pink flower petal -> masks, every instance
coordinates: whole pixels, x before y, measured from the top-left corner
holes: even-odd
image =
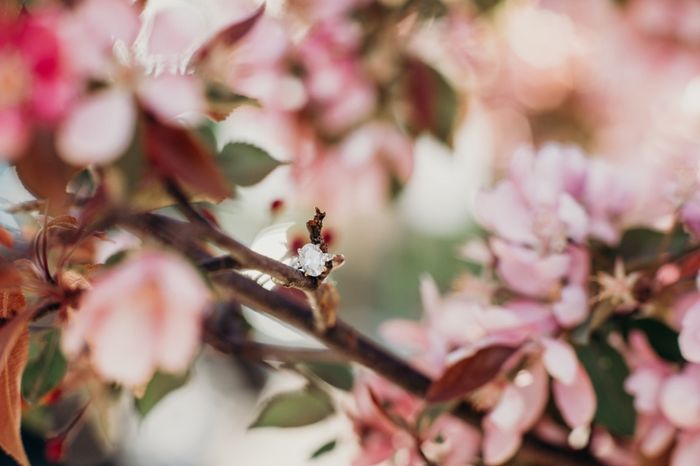
[[[429,316],[436,316],[440,307],[441,299],[439,290],[434,280],[431,276],[426,274],[421,276],[420,281],[420,289],[421,301],[424,313]]]
[[[91,95],[79,102],[67,117],[58,131],[57,140],[57,148],[62,158],[69,163],[80,166],[92,164],[107,164],[115,160],[126,151],[132,140],[135,125],[136,111],[130,94],[123,90],[116,88]]]
[[[63,334],[62,346],[68,357],[76,356],[86,344],[89,348],[92,362],[97,372],[106,379],[132,387],[146,383],[158,367],[169,372],[181,372],[188,367],[198,347],[202,321],[209,294],[208,290],[197,273],[179,256],[167,253],[146,251],[127,259],[125,263],[107,271],[95,281],[93,288],[85,293],[77,311],[71,316]]]
[[[160,367],[169,372],[181,372],[185,370],[193,358],[199,346],[202,325],[203,311],[208,301],[209,292],[199,276],[191,267],[173,257],[160,255],[158,269],[162,275],[161,284],[167,314],[163,320],[159,335],[159,359]]]
[[[547,338],[542,338],[542,342],[544,346],[543,362],[548,373],[557,380],[566,385],[571,385],[576,379],[579,364],[576,354],[571,346],[561,341]]]
[[[566,254],[552,254],[544,256],[539,255],[536,251],[522,247],[512,245],[497,239],[492,239],[491,243],[492,249],[498,260],[498,270],[501,276],[510,287],[519,292],[532,296],[547,296],[555,290],[559,285],[560,280],[564,277],[569,267],[570,259]]]
[[[560,381],[555,379],[553,385],[553,391],[555,402],[560,411],[565,422],[572,428],[587,426],[593,420],[597,405],[595,393],[589,377],[584,368],[579,364],[577,370],[576,376],[574,380],[571,384],[565,384]]]
[[[382,337],[393,344],[404,345],[410,348],[426,352],[429,348],[428,332],[426,327],[417,322],[399,319],[393,319],[380,324],[379,332]]]
[[[19,156],[28,142],[29,136],[29,129],[27,123],[22,117],[20,111],[10,110],[0,110],[0,160],[10,160]]]
[[[660,406],[663,413],[674,425],[684,428],[695,428],[700,427],[700,380],[692,374],[684,373],[669,377],[666,381],[660,395]]]
[[[565,328],[571,328],[581,323],[587,318],[589,310],[587,293],[584,287],[577,285],[568,285],[561,290],[560,300],[552,305],[552,310],[555,317],[560,325]]]
[[[531,213],[511,182],[505,181],[497,185],[493,190],[486,192],[481,192],[477,197],[474,210],[474,214],[481,225],[488,229],[492,230],[500,236],[511,241],[528,244],[536,244],[538,240],[533,231],[532,217]]]
[[[525,405],[525,410],[520,421],[519,430],[526,431],[532,428],[538,420],[540,420],[547,404],[549,393],[548,394],[549,380],[546,371],[541,363],[536,363],[528,368],[523,381],[523,375],[519,379],[516,375],[515,384],[517,389],[522,395]],[[528,380],[528,374],[531,380]]]
[[[698,458],[700,458],[700,435],[698,432],[693,434],[687,434],[682,436],[675,447],[671,460],[671,466],[697,466],[698,462]]]
[[[156,365],[153,351],[149,349],[154,344],[153,331],[156,324],[150,308],[154,303],[148,299],[122,299],[121,302],[112,302],[113,310],[106,315],[98,333],[88,333],[87,337],[92,340],[92,351],[91,355],[93,363],[98,372],[107,380],[116,381],[130,387],[135,387],[147,383],[155,371]]]
[[[129,47],[134,41],[140,28],[140,19],[137,11],[133,4],[127,0],[92,0],[79,3],[76,13],[88,33],[88,37],[83,37],[83,40],[90,41],[104,50],[110,50],[116,40],[122,41]]]
[[[700,363],[700,306],[694,306],[688,310],[684,317],[682,322],[680,335],[678,340],[681,352],[685,359],[691,362]]]
[[[565,193],[559,199],[557,215],[560,220],[566,225],[568,236],[578,242],[582,242],[588,232],[588,215],[582,206],[571,196]]]
[[[670,446],[674,439],[677,430],[669,423],[662,419],[657,420],[659,421],[655,421],[643,438],[640,448],[642,453],[648,457],[655,457],[661,454]]]
[[[207,33],[205,20],[200,11],[193,6],[185,3],[178,4],[161,9],[153,16],[150,35],[148,39],[148,53],[163,56],[178,56],[183,57],[186,53],[194,51],[194,49]]]
[[[489,421],[498,429],[502,431],[511,431],[516,430],[526,409],[525,402],[521,393],[512,385],[508,385],[503,391],[500,399],[498,403],[488,415]]]
[[[475,428],[451,416],[442,416],[433,423],[428,433],[428,438],[442,437],[449,448],[449,452],[441,460],[441,466],[462,466],[472,463],[478,455],[481,439],[480,432]]]
[[[200,82],[195,77],[171,74],[163,74],[155,78],[147,78],[142,81],[138,89],[138,95],[148,108],[154,112],[163,121],[179,119],[189,122],[195,122],[202,117],[204,110],[203,94]]]
[[[499,465],[504,463],[512,457],[516,453],[522,442],[522,434],[518,431],[503,431],[492,425],[487,422],[484,429],[484,439],[482,449],[483,458],[486,465]]]
[[[624,387],[627,392],[634,396],[634,405],[636,410],[642,413],[654,413],[658,408],[658,403],[659,395],[665,374],[651,368],[646,368],[642,367],[634,371],[625,381]]]

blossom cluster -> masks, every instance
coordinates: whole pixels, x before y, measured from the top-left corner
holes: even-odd
[[[653,458],[667,450],[678,432],[680,440],[674,454],[674,465],[681,463],[692,443],[695,415],[688,410],[697,400],[694,362],[698,361],[697,326],[700,314],[695,278],[677,262],[634,264],[635,270],[627,272],[621,255],[613,262],[597,261],[595,255],[611,249],[616,252],[629,225],[625,216],[638,196],[620,182],[611,196],[602,188],[599,173],[607,173],[622,181],[625,172],[616,173],[605,161],[589,159],[577,148],[550,144],[535,152],[527,149],[515,154],[505,178],[478,196],[476,216],[488,233],[486,240],[471,240],[461,251],[466,260],[479,264],[479,276],[466,276],[447,297],[441,297],[433,280],[424,278],[421,289],[425,316],[421,322],[389,321],[381,328],[386,339],[415,351],[415,364],[438,381],[444,373],[471,358],[488,358],[486,350],[505,346],[515,349],[486,385],[462,394],[480,411],[484,411],[481,453],[486,464],[501,464],[516,454],[524,433],[534,430],[580,449],[590,441],[595,454],[613,464],[636,464],[638,451]],[[619,364],[629,364],[631,373],[624,380],[624,390],[634,396],[634,409],[638,411],[636,429],[625,434],[631,437],[616,444],[596,412],[602,409],[625,410],[625,405],[599,407],[599,396],[609,396],[591,377],[615,379],[615,375],[582,364],[590,360],[589,349],[600,346],[599,351],[611,351]],[[688,363],[680,370],[677,360],[665,360],[653,351],[645,339],[660,337],[635,326],[647,318],[671,332],[680,331],[670,342]],[[682,224],[684,207],[674,210],[678,224]],[[551,392],[558,415],[553,414],[547,404]],[[671,289],[684,291],[667,301]],[[619,434],[620,425],[612,425],[613,434]],[[478,376],[467,371],[461,377]],[[694,240],[682,233],[689,244]],[[478,446],[479,438],[469,437]]]
[[[472,271],[456,279],[452,290],[442,297],[430,276],[421,282],[424,318],[420,321],[390,320],[380,328],[387,341],[410,352],[415,365],[435,380],[427,396],[435,402],[463,400],[481,414],[481,435],[463,434],[460,448],[469,442],[473,456],[467,463],[504,464],[518,452],[526,433],[570,449],[586,449],[604,465],[670,464],[676,466],[696,464],[700,449],[697,416],[691,407],[698,403],[699,312],[698,265],[693,263],[698,237],[697,208],[699,161],[692,91],[699,64],[692,52],[696,39],[690,25],[698,10],[688,2],[627,2],[622,9],[605,2],[591,2],[584,7],[558,2],[504,2],[489,19],[475,18],[471,38],[485,48],[451,51],[474,75],[477,91],[502,140],[496,143],[497,181],[475,197],[474,218],[485,234],[469,240],[458,253]],[[396,458],[404,449],[419,454],[405,464],[440,463],[454,441],[448,434],[439,454],[415,440],[412,444],[398,442],[400,435],[377,427],[375,435],[386,435],[381,460]],[[379,460],[364,430],[358,464]],[[380,416],[375,411],[355,421],[360,428]],[[464,36],[464,29],[451,24],[447,34]],[[466,380],[485,377],[476,387]],[[394,394],[386,397],[388,405],[400,398]],[[448,408],[438,419],[450,418]],[[668,73],[648,72],[663,67]]]

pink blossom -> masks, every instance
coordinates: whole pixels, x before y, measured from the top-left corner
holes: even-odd
[[[14,19],[0,17],[0,159],[14,158],[20,155],[28,143],[34,125],[53,125],[60,119],[67,109],[76,90],[76,86],[63,58],[67,48],[56,33],[57,23],[55,14],[47,11],[43,11],[30,14],[23,14]]]
[[[544,411],[547,400],[547,376],[541,362],[528,367],[526,376],[522,376],[513,383],[505,387],[497,404],[484,419],[484,428],[485,434],[482,448],[485,462],[490,465],[502,464],[513,456],[521,444],[523,434],[533,427]]]
[[[671,466],[693,466],[697,464],[698,457],[700,457],[700,433],[696,432],[688,432],[681,435],[671,458]]]
[[[361,30],[358,24],[350,21],[342,16],[337,16],[314,24],[302,43],[298,51],[301,62],[306,72],[305,85],[311,101],[310,106],[312,110],[319,112],[319,122],[321,128],[333,133],[339,133],[347,129],[372,113],[376,105],[377,93],[373,84],[363,70],[360,58]]]
[[[220,68],[221,79],[242,94],[260,101],[268,111],[292,112],[300,109],[308,102],[308,95],[301,79],[293,74],[289,68],[289,61],[293,51],[293,45],[289,37],[289,32],[281,19],[266,16],[259,19],[252,31],[240,42],[234,53],[215,62],[215,66]]]
[[[517,374],[514,379],[503,388],[498,402],[489,412],[484,421],[485,434],[483,448],[485,462],[490,465],[502,464],[512,457],[520,446],[523,435],[531,429],[542,416],[548,400],[548,374],[553,380],[554,400],[566,423],[572,428],[588,426],[592,421],[597,406],[595,394],[590,379],[570,346],[559,340],[544,338],[540,340],[544,348],[542,359],[530,365]]]
[[[695,237],[700,237],[700,191],[694,194],[692,198],[683,204],[680,213],[681,219],[690,231]]]
[[[571,346],[563,340],[555,337],[558,325],[548,306],[527,300],[517,300],[506,303],[501,307],[477,302],[457,291],[441,297],[435,284],[429,277],[421,281],[421,292],[425,314],[423,322],[391,321],[382,326],[382,333],[393,342],[418,350],[414,357],[415,365],[437,378],[452,361],[493,344],[522,345],[529,363],[509,381],[497,380],[484,389],[497,394],[498,398],[491,404],[483,423],[484,432],[483,453],[486,464],[500,464],[508,460],[517,450],[525,433],[529,431],[542,416],[548,398],[549,380],[552,378],[554,401],[570,428],[586,427],[591,423],[596,410],[597,402],[591,381]]]
[[[639,447],[643,454],[650,457],[654,457],[665,451],[675,438],[676,429],[662,412],[660,403],[662,390],[666,381],[674,372],[673,368],[658,357],[642,332],[634,331],[629,336],[630,350],[627,354],[628,363],[633,371],[624,383],[624,389],[634,397],[634,406],[638,414],[635,435],[639,442]]]
[[[353,466],[370,466],[379,464],[393,457],[399,450],[407,454],[407,465],[418,466],[424,463],[416,448],[420,447],[424,453],[445,466],[459,466],[470,463],[476,455],[480,438],[478,431],[461,421],[446,415],[439,416],[417,439],[392,418],[398,418],[408,426],[414,426],[421,412],[426,406],[424,402],[412,396],[373,373],[362,372],[353,392],[355,402],[349,413],[362,447],[360,452],[353,462]]]
[[[700,305],[696,305],[687,310],[681,324],[681,330],[678,342],[684,358],[690,362],[700,363]]]
[[[74,357],[87,345],[94,369],[104,378],[131,387],[136,387],[146,383],[158,369],[168,372],[181,372],[187,369],[198,347],[202,321],[209,293],[199,275],[182,259],[170,253],[147,251],[132,257],[100,276],[84,297],[64,329],[62,347],[67,355]]]
[[[136,54],[134,42],[141,26],[141,20],[136,6],[125,0],[86,0],[64,18],[65,39],[75,46],[72,65],[82,77],[107,83],[105,88],[87,92],[81,96],[58,129],[56,142],[58,151],[63,159],[74,165],[107,164],[115,160],[125,152],[131,143],[136,128],[138,111],[137,103],[141,103],[161,120],[170,122],[201,117],[204,109],[203,90],[199,81],[192,76],[173,73],[154,74],[146,69],[146,64],[140,62]],[[155,23],[166,27],[169,23]],[[161,37],[160,31],[151,31]]]
[[[553,387],[553,393],[555,401],[566,423],[572,428],[588,426],[591,422],[595,413],[597,404],[594,390],[589,377],[584,368],[579,363],[576,368],[575,375],[571,383],[566,383],[561,380],[555,380]]]
[[[589,312],[588,299],[588,295],[585,288],[579,285],[567,285],[561,289],[560,300],[552,305],[552,311],[561,326],[567,328],[573,327],[584,321],[587,317]]]
[[[509,287],[521,293],[531,296],[552,296],[557,292],[561,281],[569,270],[570,260],[569,256],[562,254],[541,255],[534,250],[510,244],[496,239],[491,239],[491,248],[498,260],[498,272]]]
[[[682,373],[673,375],[666,380],[660,394],[660,406],[661,410],[671,423],[680,428],[693,429],[700,427],[700,366],[688,365]]]
[[[301,199],[348,217],[375,213],[383,206],[390,195],[393,180],[406,181],[413,169],[413,148],[407,135],[391,125],[381,122],[373,122],[364,125],[353,131],[337,144],[328,146],[320,142],[315,135],[297,134],[292,147],[299,147],[292,173]],[[362,189],[358,189],[357,180],[361,180]]]

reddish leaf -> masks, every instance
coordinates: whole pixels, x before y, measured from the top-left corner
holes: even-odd
[[[0,227],[0,245],[1,245],[9,249],[13,247],[14,243],[14,239],[10,232],[4,228]]]
[[[48,212],[52,214],[64,213],[67,209],[71,202],[71,197],[66,190],[67,184],[80,169],[67,164],[60,159],[55,151],[53,138],[41,132],[37,132],[28,151],[15,163],[18,176],[25,188],[38,198],[47,200]]]
[[[0,423],[0,447],[21,465],[29,465],[29,461],[24,450],[20,432],[21,422],[21,399],[20,390],[22,374],[28,358],[28,333],[26,328],[20,335],[9,353],[6,368],[0,375],[0,410],[3,414],[3,419]]]
[[[234,45],[241,39],[250,32],[265,11],[265,3],[262,3],[255,12],[246,18],[230,25],[219,32],[201,46],[193,57],[192,62],[195,66],[208,58],[213,50],[219,47],[230,47]]]
[[[3,415],[3,419],[0,423],[0,447],[19,464],[24,466],[29,464],[22,442],[20,431],[21,421],[21,394],[20,394],[22,374],[28,358],[28,334],[27,325],[31,312],[27,311],[18,314],[16,307],[20,304],[24,308],[24,297],[18,293],[14,293],[12,299],[8,298],[7,292],[5,292],[0,306],[0,318],[12,318],[0,328],[0,411]]]
[[[678,261],[678,266],[680,271],[680,275],[679,279],[694,277],[700,269],[700,252],[695,252],[684,257]]]
[[[443,76],[436,70],[420,60],[410,58],[406,60],[405,87],[405,99],[409,106],[408,112],[409,126],[415,132],[428,131],[437,138],[448,145],[452,145],[453,133],[458,111],[458,98],[454,90]]]
[[[20,274],[17,270],[13,265],[9,264],[0,263],[0,290],[11,288],[18,288],[22,282],[22,278]]]
[[[64,459],[65,451],[65,437],[60,436],[47,439],[45,446],[45,456],[47,461],[51,463],[60,463]]]
[[[517,348],[502,346],[491,346],[482,349],[470,356],[460,360],[448,367],[439,379],[434,381],[429,388],[426,398],[432,402],[442,402],[463,396],[491,381],[500,371],[504,363],[516,352]]]
[[[232,191],[228,182],[219,170],[215,160],[214,155],[204,142],[198,139],[195,135],[184,128],[164,124],[153,118],[146,118],[145,132],[147,156],[159,174],[167,178],[174,178],[182,182],[195,194],[203,194],[215,201],[223,200],[230,195]]]
[[[0,327],[0,374],[1,376],[10,358],[10,354],[21,335],[27,328],[28,323],[34,314],[35,310],[25,310],[25,300],[23,295],[17,291],[3,291],[0,297],[0,317],[4,322]]]
[[[0,290],[0,318],[7,318],[15,315],[24,308],[25,304],[26,304],[24,296],[19,289],[15,288],[16,289],[10,289]]]

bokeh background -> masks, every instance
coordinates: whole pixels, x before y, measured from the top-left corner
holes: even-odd
[[[408,47],[443,75],[449,88],[455,121],[450,142],[426,133],[416,136],[411,157],[412,172],[399,189],[388,192],[365,162],[377,156],[376,141],[364,142],[346,149],[352,156],[328,167],[305,163],[301,130],[289,121],[286,109],[263,106],[241,107],[216,127],[218,144],[242,140],[260,145],[278,160],[293,162],[276,169],[257,186],[237,189],[237,196],[214,209],[223,227],[235,237],[273,256],[305,234],[304,225],[316,205],[326,210],[332,251],[345,254],[347,265],[332,274],[342,297],[341,316],[378,340],[382,321],[395,317],[419,319],[421,311],[418,285],[421,275],[431,274],[443,291],[470,272],[466,242],[481,235],[470,216],[477,191],[499,176],[516,147],[553,141],[580,146],[594,157],[603,157],[623,163],[638,159],[666,166],[677,153],[697,151],[700,100],[700,3],[690,0],[423,0],[376,0],[384,8],[399,8],[404,3],[419,3],[440,13],[414,27],[411,14],[389,28],[413,28]],[[303,429],[247,429],[262,398],[303,382],[287,373],[268,374],[253,371],[207,349],[200,356],[188,385],[170,394],[144,421],[131,412],[128,399],[113,407],[108,420],[111,443],[103,464],[138,466],[212,466],[349,465],[355,448],[348,420],[337,417]],[[344,12],[349,0],[269,0],[263,24],[239,46],[239,79],[253,91],[288,106],[294,106],[295,82],[272,80],[268,88],[261,84],[274,67],[259,57],[270,51],[282,30],[293,47],[304,42],[320,18],[339,14],[335,32],[343,40],[342,26],[369,27]],[[148,0],[144,15],[144,27],[135,47],[148,56],[152,24],[159,12],[168,11],[172,35],[205,38],[218,28],[250,13],[256,4],[242,0]],[[263,339],[313,347],[314,342],[278,324],[250,314]],[[0,200],[7,205],[33,198],[18,181],[12,167],[0,166]],[[96,464],[99,434],[84,432],[72,448],[66,464]],[[370,53],[349,57],[365,69],[376,69],[372,61],[399,53],[396,43],[375,57]],[[328,73],[329,87],[339,87],[338,100],[351,99],[343,74]],[[331,453],[313,461],[308,457],[321,443],[338,438],[338,447]],[[44,443],[27,438],[36,465],[43,464]],[[649,183],[655,175],[654,168],[629,175],[639,184]],[[153,67],[172,64],[167,49],[153,58]],[[278,199],[284,206],[274,213],[269,207]],[[355,2],[359,9],[374,2]],[[342,13],[319,13],[325,8]],[[308,10],[320,15],[302,17]],[[291,222],[288,230],[279,226]]]

